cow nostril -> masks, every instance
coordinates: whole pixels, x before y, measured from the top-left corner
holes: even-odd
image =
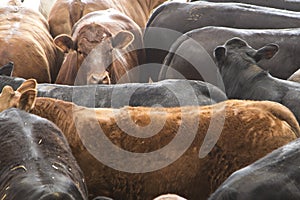
[[[102,84],[111,84],[110,79],[108,75],[106,75],[102,80]]]
[[[48,194],[44,196],[41,198],[39,199],[42,200],[75,200],[70,194],[58,192],[56,192],[54,193]]]

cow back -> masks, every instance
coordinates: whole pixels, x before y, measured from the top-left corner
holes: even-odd
[[[16,76],[26,78],[34,78],[39,82],[51,82],[52,79],[55,79],[59,69],[58,68],[62,61],[62,55],[57,50],[53,43],[53,40],[49,32],[48,24],[44,17],[39,13],[33,10],[19,6],[9,6],[7,7],[0,7],[0,12],[4,14],[0,16],[0,39],[1,43],[0,52],[1,58],[0,64],[3,65],[10,61],[14,62],[14,67],[13,76]]]
[[[296,11],[300,11],[300,2],[296,0],[295,1],[277,0],[271,0],[267,1],[259,0],[209,0],[209,2],[230,2],[243,3],[255,5],[262,6],[270,7],[275,8],[287,10]],[[198,1],[200,0],[190,0],[190,2],[193,2]]]
[[[152,10],[156,7],[167,0],[93,0],[89,1],[71,0],[57,0],[53,6],[49,14],[49,18],[50,30],[53,37],[63,33],[67,34],[71,34],[72,27],[78,20],[86,14],[94,11],[110,9],[111,8],[115,9],[130,17],[134,21],[142,28],[144,28]]]
[[[1,196],[7,199],[24,199],[32,200],[39,199],[66,199],[70,200],[77,199],[86,200],[87,196],[86,188],[81,171],[69,148],[68,143],[62,133],[53,123],[32,114],[13,108],[4,111],[0,113],[0,133],[1,137],[0,166],[1,166],[0,185]]]
[[[209,194],[215,190],[232,172],[253,162],[275,149],[288,143],[300,135],[300,130],[294,115],[285,107],[275,102],[263,102],[241,101],[232,100],[211,106],[163,108],[157,107],[124,107],[120,109],[89,109],[65,102],[46,98],[38,98],[33,112],[54,122],[63,130],[76,157],[87,178],[88,188],[92,196],[103,195],[118,199],[122,198],[131,199],[152,199],[161,194],[174,193],[189,199],[207,199]],[[209,129],[210,123],[216,123],[212,127],[211,133]]]
[[[163,66],[160,72],[159,80],[170,78],[180,78],[172,71],[174,70],[185,78],[195,80],[203,80],[202,75],[206,75],[209,71],[213,71],[210,76],[217,76],[217,68],[214,62],[213,51],[216,46],[222,45],[224,41],[234,37],[238,37],[249,41],[249,45],[255,48],[259,48],[267,43],[275,43],[279,46],[280,50],[274,58],[270,60],[261,60],[259,63],[262,68],[268,71],[274,76],[278,78],[286,79],[294,73],[300,66],[300,59],[296,55],[300,54],[300,48],[298,48],[297,38],[299,37],[300,29],[296,28],[284,29],[242,29],[223,27],[216,27],[212,26],[192,30],[179,37],[170,48],[170,50],[163,62]],[[209,61],[213,62],[211,65],[205,64]],[[209,81],[207,76],[205,81]]]
[[[148,21],[146,30],[144,36],[144,42],[147,49],[147,63],[162,63],[171,46],[182,34],[195,29],[207,26],[221,26],[226,27],[252,29],[295,28],[299,27],[300,23],[300,16],[298,12],[283,10],[260,6],[238,3],[217,3],[201,1],[196,2],[190,2],[184,3],[172,2],[166,3],[155,10],[155,11]],[[152,80],[157,80],[161,65],[157,65],[157,69],[153,68]],[[212,42],[215,38],[208,39]]]

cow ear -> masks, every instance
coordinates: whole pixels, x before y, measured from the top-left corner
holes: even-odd
[[[33,109],[34,106],[36,101],[37,94],[37,90],[35,89],[30,89],[22,93],[19,101],[18,108],[24,110],[28,112]]]
[[[24,92],[30,89],[36,89],[37,85],[37,83],[35,79],[29,79],[25,81],[21,84],[17,90],[18,92],[22,94]]]
[[[215,48],[214,52],[214,56],[217,62],[220,63],[224,62],[226,55],[226,48],[222,46],[219,46]]]
[[[8,85],[4,86],[0,95],[0,112],[11,107],[14,107],[17,103],[18,99],[15,98],[16,94],[12,87]]]
[[[247,46],[247,45],[246,41],[242,40],[241,38],[235,37],[229,40],[225,43],[225,46],[232,46],[240,48],[246,46]]]
[[[54,39],[54,43],[58,49],[65,53],[67,53],[72,49],[74,49],[74,43],[72,39],[69,35],[65,34],[63,34],[56,36]]]
[[[11,86],[7,85],[5,86],[4,86],[0,95],[1,98],[6,98],[8,99],[14,96],[15,94],[15,92]]]
[[[257,63],[259,61],[262,59],[270,59],[278,52],[279,48],[279,46],[275,44],[269,44],[265,46],[257,50],[257,51],[253,57]]]
[[[120,32],[112,38],[112,45],[114,48],[123,49],[124,49],[133,42],[134,38],[134,36],[131,32],[127,31],[122,31]]]
[[[12,76],[12,73],[14,68],[14,64],[13,62],[9,62],[9,63],[5,65],[0,68],[0,75],[11,76]]]

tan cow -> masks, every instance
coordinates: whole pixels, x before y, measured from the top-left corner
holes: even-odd
[[[53,37],[63,33],[67,34],[71,34],[72,27],[81,17],[88,13],[99,10],[103,10],[113,8],[120,11],[132,19],[142,28],[144,28],[152,10],[167,0],[91,0],[87,1],[81,0],[57,0],[53,6],[50,12],[48,19],[50,27],[50,31]]]
[[[146,107],[125,107],[121,109],[113,109],[105,108],[93,109],[77,106],[71,103],[53,99],[41,97],[37,99],[33,113],[53,121],[63,132],[67,138],[74,155],[85,175],[89,192],[91,196],[103,195],[117,199],[124,199],[145,200],[152,199],[161,194],[174,193],[191,200],[204,200],[233,172],[255,161],[275,149],[297,138],[300,134],[300,130],[297,122],[290,110],[278,103],[265,101],[260,102],[252,101],[230,100],[209,106],[195,107],[156,108]]]
[[[55,83],[72,85],[97,84],[102,84],[135,82],[139,82],[139,68],[134,68],[144,63],[145,57],[143,48],[142,33],[138,25],[128,17],[115,9],[109,9],[107,10],[95,11],[88,14],[81,18],[73,27],[72,36],[64,34],[59,35],[53,40],[60,50],[66,53],[65,58],[58,75]]]
[[[49,27],[47,22],[43,16],[40,13],[28,8],[21,6],[20,2],[16,0],[11,0],[8,5],[0,7],[0,52],[0,66],[12,61],[14,64],[13,76],[23,77],[27,79],[31,78],[35,78],[39,83],[44,82],[50,83],[51,81],[54,82],[63,58],[61,52],[58,51],[49,32]]]

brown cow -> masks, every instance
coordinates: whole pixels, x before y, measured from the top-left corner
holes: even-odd
[[[161,4],[168,0],[92,0],[88,1],[74,0],[57,0],[50,11],[48,19],[50,27],[50,31],[53,37],[55,37],[60,34],[70,34],[73,26],[81,17],[88,13],[99,10],[105,10],[111,8],[118,10],[128,16],[132,19],[142,28],[144,28],[152,10],[156,7]]]
[[[119,109],[103,108],[93,109],[77,106],[69,102],[47,98],[38,97],[33,113],[53,121],[64,133],[79,164],[85,175],[89,192],[93,196],[101,195],[111,197],[115,199],[141,199],[145,200],[152,199],[161,194],[173,193],[192,200],[206,199],[231,173],[253,162],[275,149],[286,144],[299,136],[300,130],[297,122],[290,110],[278,103],[266,101],[252,101],[230,100],[209,106],[195,107],[154,108],[148,107],[126,107]]]
[[[49,83],[54,81],[59,70],[62,60],[62,54],[56,48],[53,42],[53,40],[49,32],[49,27],[47,22],[43,16],[40,13],[28,8],[22,6],[18,0],[11,0],[7,6],[1,6],[0,9],[0,54],[1,59],[0,61],[0,65],[4,65],[10,61],[14,62],[14,67],[13,76],[16,76],[26,78],[34,78],[39,82],[45,82]]]
[[[141,30],[135,22],[117,10],[111,9],[107,10],[95,11],[84,16],[73,26],[72,37],[65,34],[61,34],[54,39],[55,44],[64,52],[67,53],[57,78],[56,83],[61,84],[77,85],[105,83],[107,84],[121,82],[138,82],[139,78],[138,68],[135,70],[131,69],[144,62],[144,54],[142,36]]]

